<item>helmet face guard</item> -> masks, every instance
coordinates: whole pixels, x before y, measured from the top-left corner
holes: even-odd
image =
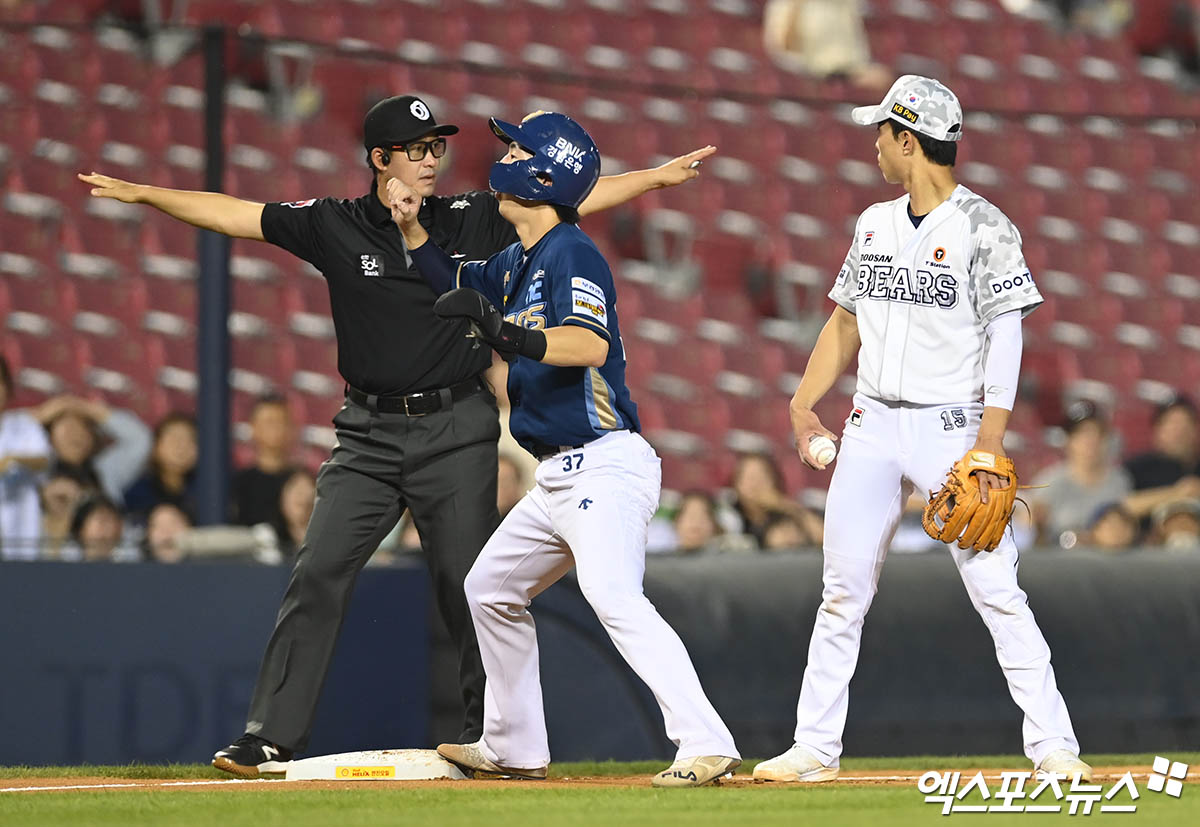
[[[489,185],[492,190],[526,200],[543,202],[576,209],[583,203],[597,182],[600,171],[600,154],[589,134],[574,120],[560,113],[538,112],[526,117],[519,126],[492,118],[489,123],[494,134],[505,143],[516,143],[533,154],[531,158],[510,163],[495,162],[490,173]]]

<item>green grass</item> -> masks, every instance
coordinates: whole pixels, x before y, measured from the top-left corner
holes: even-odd
[[[0,767],[0,779],[90,777],[140,779],[213,779],[230,777],[206,764],[180,764],[158,765],[131,764],[127,765],[31,766]],[[1024,756],[1002,755],[875,757],[858,757],[842,758],[843,774],[861,770],[903,769],[923,772],[930,769],[969,769],[1022,768],[1028,763]],[[632,762],[601,761],[557,763],[551,766],[551,777],[650,775],[663,769],[668,762],[651,760]],[[1094,766],[1150,765],[1156,754],[1097,754],[1085,753],[1083,757]],[[1168,752],[1168,758],[1188,764],[1200,770],[1200,752]],[[738,773],[749,773],[763,758],[745,759]]]
[[[837,827],[945,824],[939,805],[925,803],[915,786],[793,786],[761,785],[664,791],[646,787],[624,788],[497,782],[484,786],[407,789],[396,786],[347,785],[346,789],[318,790],[284,784],[257,784],[222,789],[199,787],[176,790],[124,790],[0,794],[0,823],[7,827],[67,824],[108,825],[158,825],[244,827],[316,827],[320,825],[435,825],[439,827],[559,827],[618,825],[633,827],[725,825],[833,825]],[[1113,824],[1200,825],[1200,785],[1188,784],[1180,800],[1147,791],[1140,781],[1136,814],[1092,814],[1089,819]],[[0,768],[0,778],[83,777],[202,779],[224,777],[205,765],[26,768]],[[1025,765],[1019,756],[928,757],[847,759],[844,770],[1019,767]],[[662,767],[662,762],[558,764],[556,776],[649,775]],[[1065,811],[1059,814],[988,814],[987,824],[1047,824],[1071,818]],[[1085,755],[1096,765],[1146,765],[1154,755]],[[1169,756],[1200,768],[1200,753],[1176,754]],[[971,821],[974,814],[958,814],[956,822]],[[967,803],[980,803],[974,794]]]

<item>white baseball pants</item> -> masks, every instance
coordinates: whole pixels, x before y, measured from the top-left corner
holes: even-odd
[[[839,760],[848,704],[848,686],[856,668],[864,620],[873,598],[886,553],[906,500],[914,488],[923,494],[939,489],[952,465],[975,443],[984,405],[973,403],[920,408],[894,407],[856,393],[854,412],[846,423],[827,499],[824,536],[823,598],[814,627],[797,710],[796,742],[831,766]],[[975,552],[948,545],[970,598],[990,632],[1013,699],[1024,712],[1023,736],[1026,755],[1036,764],[1056,748],[1078,753],[1078,744],[1050,662],[1050,652],[1017,581],[1018,551],[1009,532],[993,552]]]
[[[528,609],[531,600],[575,566],[581,591],[624,659],[653,692],[663,712],[667,737],[678,747],[677,758],[717,755],[739,757],[731,734],[704,693],[684,644],[642,592],[648,524],[658,505],[661,482],[660,460],[642,436],[619,430],[582,447],[554,455],[538,464],[534,487],[508,515],[484,547],[466,579],[465,588],[487,677],[482,752],[492,761],[511,768],[545,767],[550,760],[539,674],[539,656],[534,620]]]

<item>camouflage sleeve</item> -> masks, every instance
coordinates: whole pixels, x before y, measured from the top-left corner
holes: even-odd
[[[854,235],[851,245],[833,286],[827,294],[829,298],[852,314],[856,312],[855,307],[858,294],[859,248],[859,228],[861,221],[861,215],[859,220],[856,224]]]
[[[1025,317],[1044,301],[1034,281],[1022,254],[1020,233],[1008,218],[995,206],[981,199],[968,207],[974,249],[970,266],[970,276],[976,314],[985,325],[1001,314],[1016,310]]]

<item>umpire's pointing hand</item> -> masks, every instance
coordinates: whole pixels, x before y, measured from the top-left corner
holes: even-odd
[[[89,174],[80,173],[76,174],[79,180],[92,186],[90,194],[95,197],[101,197],[112,198],[127,203],[140,203],[142,186],[93,172]]]

